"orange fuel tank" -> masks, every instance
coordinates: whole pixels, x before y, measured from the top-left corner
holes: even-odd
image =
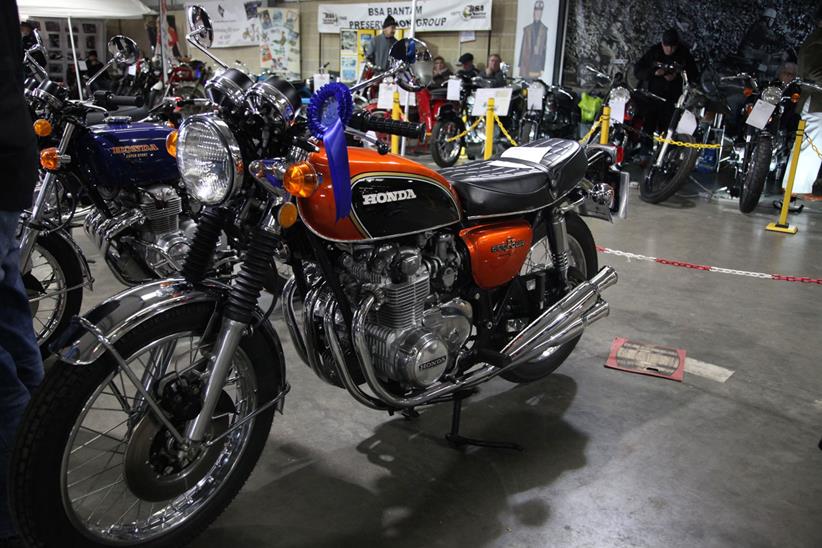
[[[337,221],[334,197],[327,157],[324,150],[310,155],[309,160],[321,176],[321,184],[311,197],[297,199],[301,217],[308,227],[324,239],[335,241],[350,242],[394,237],[426,231],[458,223],[462,218],[457,194],[448,181],[435,171],[403,157],[390,154],[381,155],[375,150],[351,147],[348,151],[352,189],[352,208],[349,216]]]
[[[506,221],[475,226],[461,230],[459,234],[465,243],[469,252],[472,274],[474,280],[478,287],[485,289],[492,289],[508,282],[518,275],[530,250],[533,234],[531,227],[525,220],[518,221]]]

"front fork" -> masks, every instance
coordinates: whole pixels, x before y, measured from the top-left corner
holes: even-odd
[[[22,272],[27,272],[31,254],[35,242],[41,231],[42,222],[46,209],[47,200],[55,186],[56,174],[51,171],[47,171],[41,183],[30,214],[23,222],[20,239],[20,268]],[[63,157],[67,150],[75,127],[72,123],[67,123],[57,150],[59,157]]]
[[[260,294],[264,286],[266,277],[270,275],[270,262],[278,243],[278,227],[274,221],[274,212],[270,206],[257,228],[253,230],[245,259],[240,268],[239,274],[233,279],[224,310],[222,323],[217,334],[215,345],[207,366],[205,376],[206,388],[201,411],[194,420],[187,424],[184,437],[193,442],[203,442],[221,394],[235,354],[243,336],[250,327]]]

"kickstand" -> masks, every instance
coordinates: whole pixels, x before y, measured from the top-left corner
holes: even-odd
[[[456,448],[459,448],[468,445],[480,447],[503,449],[509,449],[519,451],[523,451],[523,447],[518,444],[510,442],[502,442],[481,440],[465,437],[459,434],[461,415],[461,409],[463,400],[470,396],[474,391],[455,392],[453,403],[453,410],[451,426],[451,431],[445,435],[446,440]]]

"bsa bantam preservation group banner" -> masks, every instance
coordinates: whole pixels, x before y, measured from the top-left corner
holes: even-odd
[[[397,22],[399,28],[410,28],[412,11],[411,1],[402,2],[379,2],[356,4],[320,4],[318,8],[318,28],[320,33],[338,33],[342,30],[381,29],[384,19],[390,14]],[[416,30],[420,32],[439,31],[491,31],[491,20],[492,0],[417,0]]]

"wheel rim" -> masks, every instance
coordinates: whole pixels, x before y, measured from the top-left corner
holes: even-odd
[[[253,418],[226,436],[213,466],[187,491],[161,502],[147,502],[133,494],[127,484],[126,455],[133,436],[150,412],[134,386],[117,367],[98,387],[86,402],[72,429],[63,455],[60,479],[61,497],[70,521],[84,535],[95,540],[118,544],[133,544],[167,534],[187,521],[214,498],[223,482],[233,471],[245,448],[254,423]],[[173,334],[148,344],[125,359],[144,385],[153,386],[157,379],[173,371],[180,374],[204,363],[209,349],[200,345],[199,335],[190,331]],[[223,390],[234,403],[236,412],[215,415],[215,421],[228,415],[228,426],[235,424],[256,409],[256,382],[250,360],[242,350],[237,350]]]
[[[66,288],[66,278],[60,265],[53,255],[39,244],[35,244],[31,254],[31,269],[23,277],[28,296],[31,313],[38,344],[41,344],[53,335],[59,325],[66,308],[67,293]]]
[[[448,142],[447,140],[459,134],[457,124],[453,122],[447,122],[442,127],[438,135],[436,146],[443,161],[447,162],[451,162],[458,156],[460,147],[461,146],[459,140]]]
[[[654,191],[666,186],[674,176],[682,163],[687,159],[688,150],[684,147],[670,147],[666,154],[661,168],[653,171],[653,175],[650,180],[649,190]]]

